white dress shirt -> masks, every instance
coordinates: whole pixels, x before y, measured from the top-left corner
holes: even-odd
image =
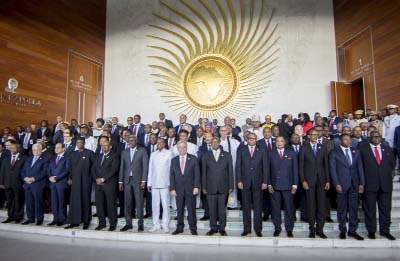
[[[370,146],[372,150],[374,156],[376,157],[375,154],[375,147],[377,147],[380,157],[381,162],[382,160],[382,155],[381,144],[375,145],[374,145],[371,143],[370,142]]]
[[[98,143],[97,139],[91,136],[90,136],[86,138],[85,139],[85,146],[84,146],[85,148],[94,152],[96,151]]]
[[[350,159],[350,163],[351,165],[353,161],[352,154],[350,147],[348,148],[341,146],[340,146],[342,151],[344,154],[347,160],[346,150],[348,150],[348,154]]]
[[[149,170],[148,175],[147,186],[151,186],[153,188],[168,188],[170,184],[169,181],[170,170],[171,160],[173,156],[172,151],[165,149],[160,151],[158,150],[151,154],[149,164]]]

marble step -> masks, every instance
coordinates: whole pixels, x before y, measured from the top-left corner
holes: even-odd
[[[91,225],[89,230],[83,230],[80,228],[67,230],[62,228],[45,226],[5,224],[0,224],[0,229],[5,235],[6,232],[28,237],[35,234],[75,239],[84,239],[93,240],[93,244],[98,240],[116,242],[121,242],[160,243],[169,244],[169,247],[174,247],[174,244],[189,245],[187,244],[198,245],[223,246],[270,247],[277,248],[281,247],[314,248],[362,248],[375,249],[379,248],[392,249],[396,249],[400,248],[400,240],[394,241],[389,241],[381,237],[377,234],[377,240],[370,240],[366,238],[366,234],[362,232],[359,233],[367,239],[363,241],[359,241],[349,238],[345,240],[339,240],[337,232],[325,232],[329,239],[322,239],[318,238],[312,239],[307,238],[308,232],[294,232],[294,238],[287,238],[284,232],[279,238],[272,237],[272,231],[264,231],[261,238],[255,237],[254,233],[246,237],[240,237],[240,231],[228,231],[228,237],[214,236],[205,236],[206,230],[202,229],[198,229],[199,236],[191,236],[187,228],[183,234],[175,236],[161,231],[150,233],[137,233],[135,228],[133,231],[123,232],[94,231],[95,224]],[[400,233],[394,232],[394,236],[399,237]],[[122,227],[122,224],[118,224],[118,229]],[[0,217],[0,222],[4,219]]]
[[[243,226],[242,219],[238,217],[231,217],[227,219],[227,224],[226,231],[243,231]],[[295,222],[294,232],[308,232],[308,224],[303,222]],[[323,231],[330,232],[338,232],[338,225],[337,221],[332,223],[326,223]],[[400,232],[400,218],[398,219],[393,219],[391,227],[391,231],[396,232]],[[199,229],[209,230],[209,221],[200,221],[198,218],[197,225]],[[271,221],[266,221],[268,222],[263,222],[263,230],[272,232],[275,230],[273,225]],[[144,225],[146,229],[150,229],[152,226],[152,219],[150,218],[144,220]],[[50,223],[53,219],[53,214],[45,214],[44,219],[45,223]],[[364,223],[359,223],[359,232],[365,232],[365,227]],[[2,210],[0,212],[0,218],[6,219],[7,215],[6,211]],[[125,225],[126,223],[124,218],[119,218],[118,223],[121,226]],[[98,223],[98,219],[94,216],[91,223],[95,227]],[[172,219],[170,225],[171,230],[176,227],[176,221]],[[132,224],[137,225],[137,219],[134,219]],[[185,226],[188,227],[187,221],[185,218]],[[285,229],[283,223],[282,225],[283,232]]]

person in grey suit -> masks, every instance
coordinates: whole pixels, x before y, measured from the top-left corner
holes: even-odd
[[[143,211],[144,201],[143,196],[148,174],[148,167],[149,161],[147,152],[144,148],[137,146],[137,137],[134,135],[130,135],[128,139],[129,148],[124,150],[121,155],[119,178],[119,190],[124,192],[125,202],[125,213],[126,225],[119,231],[126,231],[133,228],[132,223],[132,192],[133,192],[135,201],[136,211],[138,219],[138,232],[144,232]]]
[[[229,152],[226,152],[220,149],[220,138],[214,137],[211,143],[212,147],[212,151],[208,151],[202,158],[202,189],[204,194],[206,194],[209,206],[210,218],[210,224],[211,230],[206,234],[211,236],[219,232],[221,236],[228,236],[225,230],[226,224],[226,204],[228,195],[232,192],[234,186],[233,171],[232,158]],[[216,224],[218,220],[219,224]]]

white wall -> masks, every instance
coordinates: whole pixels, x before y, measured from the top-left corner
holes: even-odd
[[[278,62],[271,84],[265,91],[262,98],[254,108],[237,117],[240,123],[247,117],[256,114],[262,117],[266,114],[272,114],[274,120],[283,113],[291,113],[296,114],[300,111],[309,112],[311,117],[316,110],[326,115],[330,108],[330,98],[329,81],[337,79],[333,13],[332,0],[266,0],[268,7],[274,7],[276,12],[273,22],[279,24],[277,33],[280,37],[278,44],[280,49]],[[154,51],[146,45],[155,44],[154,40],[149,39],[146,35],[160,33],[156,29],[149,27],[149,24],[161,24],[152,14],[153,10],[166,13],[157,0],[108,0],[107,9],[106,51],[105,70],[104,117],[117,116],[125,123],[125,118],[136,113],[141,114],[144,122],[149,122],[158,118],[158,113],[163,112],[176,123],[178,118],[178,112],[173,111],[160,97],[159,86],[154,83],[156,79],[150,75],[155,70],[147,66],[155,60],[150,61],[147,56],[154,55]],[[179,2],[173,0],[167,2]]]

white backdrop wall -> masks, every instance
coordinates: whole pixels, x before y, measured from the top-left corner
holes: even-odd
[[[260,115],[262,119],[265,114],[271,114],[274,120],[283,113],[291,113],[296,114],[301,111],[310,113],[310,117],[316,110],[326,115],[330,108],[330,96],[329,81],[337,79],[334,27],[332,0],[264,0],[269,8],[275,7],[274,23],[279,23],[276,35],[280,36],[277,47],[281,50],[277,53],[279,57],[272,81],[255,107],[236,118],[241,125],[245,118],[255,114]],[[149,74],[157,72],[148,66],[155,62],[147,57],[156,53],[147,46],[156,43],[146,35],[160,35],[160,31],[149,26],[149,24],[158,24],[163,23],[152,15],[153,11],[164,12],[159,0],[108,0],[107,7],[106,51],[105,68],[104,117],[117,116],[125,123],[126,117],[135,114],[142,114],[143,123],[158,119],[158,112],[165,112],[168,118],[177,123],[179,112],[173,111],[163,100],[159,91],[160,86],[153,82],[157,79]]]

